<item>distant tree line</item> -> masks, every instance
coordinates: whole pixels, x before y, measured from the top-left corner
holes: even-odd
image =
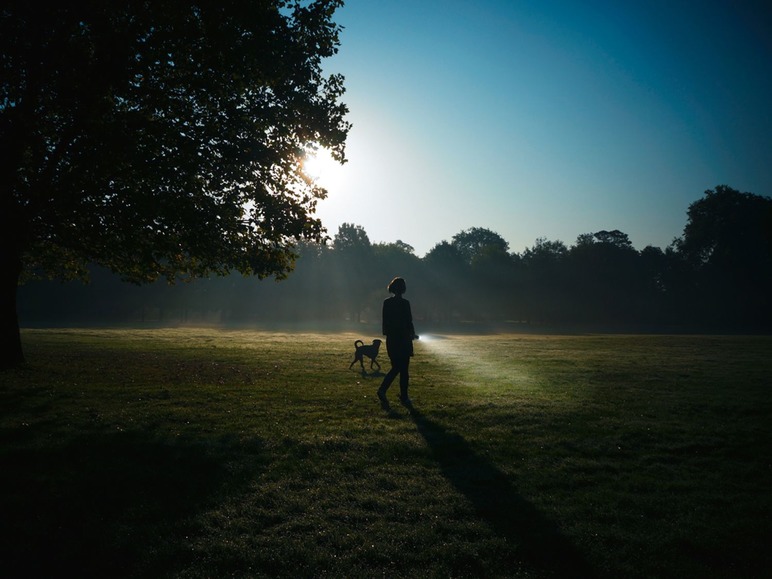
[[[461,324],[525,324],[536,327],[560,325],[737,331],[770,331],[772,327],[772,198],[737,191],[722,184],[689,206],[684,233],[665,249],[651,246],[636,251],[626,234],[616,229],[581,234],[570,247],[560,240],[538,239],[521,253],[509,251],[508,243],[496,232],[475,226],[435,245],[424,257],[416,256],[412,247],[405,242],[372,243],[363,227],[344,223],[327,246],[305,241],[299,245],[296,269],[286,280],[275,282],[233,275],[173,285],[158,282],[144,286],[129,285],[106,270],[92,269],[92,283],[33,281],[19,288],[19,308],[21,325],[81,323],[236,324],[289,323],[297,324],[354,322],[377,323],[387,283],[395,275],[406,277],[414,315],[422,328],[453,326]]]

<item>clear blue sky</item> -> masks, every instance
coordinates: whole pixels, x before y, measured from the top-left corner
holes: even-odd
[[[345,75],[352,127],[347,144],[348,163],[340,170],[320,177],[331,192],[317,212],[333,236],[342,222],[361,224],[373,242],[404,241],[422,256],[436,244],[469,227],[484,227],[499,233],[516,253],[532,245],[538,236],[572,245],[579,234],[614,228],[626,232],[637,249],[650,245],[664,248],[683,232],[688,205],[719,184],[762,195],[772,195],[772,2],[665,1],[449,0],[350,0],[335,16],[344,27],[339,54],[325,63],[327,70]]]

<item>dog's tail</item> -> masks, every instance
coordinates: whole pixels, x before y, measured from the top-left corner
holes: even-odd
[[[358,348],[364,345],[364,343],[361,339],[357,339],[354,343],[355,344],[355,348]]]

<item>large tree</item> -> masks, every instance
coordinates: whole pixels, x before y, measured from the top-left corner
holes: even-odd
[[[688,218],[682,237],[675,241],[674,246],[691,271],[690,276],[693,281],[691,301],[696,303],[704,315],[704,323],[725,326],[733,325],[746,327],[755,326],[768,329],[772,323],[772,308],[769,297],[772,293],[772,198],[739,191],[725,185],[719,185],[715,189],[705,191],[704,197],[690,205],[687,212]]]
[[[566,297],[571,306],[567,313],[574,321],[618,324],[641,321],[643,307],[640,302],[640,297],[646,284],[639,253],[635,250],[627,234],[617,230],[604,230],[589,234],[581,234],[568,254],[567,269],[570,281],[566,288]]]
[[[485,228],[479,227],[473,227],[462,231],[453,236],[451,243],[461,254],[469,265],[472,263],[475,257],[492,247],[506,253],[509,249],[509,244],[497,233]]]
[[[374,264],[372,243],[363,227],[350,223],[344,223],[338,227],[338,231],[333,240],[334,255],[333,266],[329,282],[334,286],[337,293],[337,301],[354,321],[361,322],[361,315],[368,302],[368,296],[374,287],[379,287],[374,280],[376,274]]]
[[[193,0],[119,0],[112,2],[77,0],[52,5],[34,0],[9,0],[0,7],[0,333],[3,340],[0,367],[23,362],[15,303],[17,282],[23,270],[62,276],[81,275],[88,263],[98,263],[135,282],[194,277],[238,271],[249,275],[282,277],[293,267],[295,242],[300,239],[321,240],[326,233],[313,211],[326,192],[303,174],[302,163],[306,151],[325,146],[342,163],[347,129],[342,76],[323,72],[322,60],[338,52],[339,28],[331,18],[343,0]]]

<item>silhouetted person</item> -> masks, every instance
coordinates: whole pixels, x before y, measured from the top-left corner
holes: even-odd
[[[377,392],[379,398],[382,402],[386,402],[386,391],[399,373],[400,379],[400,401],[407,406],[411,404],[408,394],[409,380],[409,366],[410,358],[413,354],[413,339],[417,338],[413,324],[410,303],[402,297],[406,290],[406,284],[404,279],[400,277],[395,277],[388,286],[388,291],[394,295],[384,301],[382,313],[382,331],[386,338],[387,352],[391,362],[391,368],[384,378],[382,383]]]

